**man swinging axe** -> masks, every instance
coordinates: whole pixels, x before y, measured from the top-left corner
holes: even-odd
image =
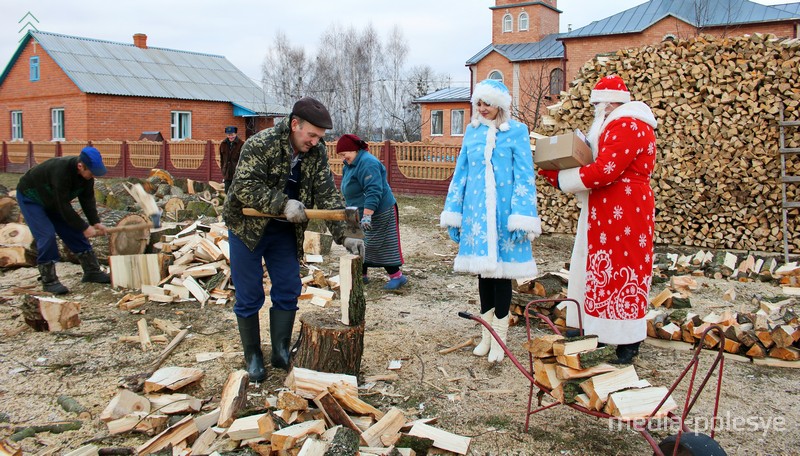
[[[83,270],[82,282],[110,283],[110,276],[102,271],[88,238],[106,234],[106,228],[99,220],[94,193],[94,177],[104,176],[107,171],[99,151],[93,147],[85,147],[78,156],[52,158],[28,170],[21,178],[17,186],[17,199],[20,210],[36,242],[37,250],[37,263],[44,291],[60,295],[68,293],[68,288],[61,284],[56,273],[56,263],[60,258],[56,236],[57,234],[70,250],[77,255]],[[77,197],[88,223],[72,208],[71,201]]]

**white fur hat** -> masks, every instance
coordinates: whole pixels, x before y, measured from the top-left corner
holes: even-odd
[[[630,93],[621,77],[616,75],[609,75],[600,79],[592,90],[590,98],[590,103],[627,103],[631,101]]]
[[[471,100],[473,107],[476,107],[479,99],[490,105],[503,109],[507,112],[510,112],[511,102],[511,96],[505,85],[500,81],[491,79],[487,79],[478,83],[474,88]]]

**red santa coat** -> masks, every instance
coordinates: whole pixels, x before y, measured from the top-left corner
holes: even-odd
[[[568,295],[580,304],[582,323],[587,334],[597,334],[600,342],[611,344],[626,344],[641,341],[646,337],[645,316],[652,274],[654,219],[654,195],[649,183],[655,162],[656,148],[655,128],[657,123],[650,109],[642,102],[630,102],[618,107],[608,115],[601,130],[597,144],[593,146],[595,162],[582,167],[559,172],[559,186],[563,191],[575,193],[581,208],[570,268]],[[571,326],[578,326],[577,311],[568,309],[567,323]]]

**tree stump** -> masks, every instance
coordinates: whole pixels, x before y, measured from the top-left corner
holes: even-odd
[[[97,236],[90,239],[94,251],[100,263],[108,265],[108,257],[112,255],[132,255],[144,253],[150,240],[148,229],[144,230],[113,233],[106,236]],[[111,210],[106,208],[98,207],[98,214],[103,225],[110,227],[148,223],[150,219],[141,214],[122,211]],[[78,262],[77,258],[59,239],[60,251],[62,259],[74,263]],[[73,206],[78,213],[82,215],[80,207],[76,202]]]
[[[22,302],[21,308],[25,322],[36,331],[59,331],[75,327],[80,325],[80,302],[68,301],[53,297],[41,296],[25,295]]]
[[[345,374],[357,376],[360,372],[361,360],[363,353],[364,329],[364,322],[357,326],[346,326],[339,321],[339,314],[337,309],[332,308],[303,314],[300,319],[301,323],[299,346],[293,361],[294,366],[322,372]]]

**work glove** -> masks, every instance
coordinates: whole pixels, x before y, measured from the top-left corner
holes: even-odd
[[[365,214],[362,218],[360,222],[360,226],[363,231],[368,231],[372,230],[372,216],[370,215]]]
[[[286,204],[284,211],[284,215],[289,222],[296,223],[303,223],[308,221],[305,211],[305,207],[302,202],[293,199],[289,199]]]
[[[344,239],[343,245],[349,253],[363,257],[364,257],[364,242],[362,239],[352,238],[349,237]]]
[[[456,243],[460,243],[460,228],[458,227],[448,227],[448,234],[451,240],[452,240]]]
[[[542,176],[555,188],[560,189],[558,178],[559,170],[549,170],[539,169],[538,174]]]
[[[519,229],[511,231],[510,235],[510,239],[512,243],[522,243],[528,240],[528,233],[524,230]]]

